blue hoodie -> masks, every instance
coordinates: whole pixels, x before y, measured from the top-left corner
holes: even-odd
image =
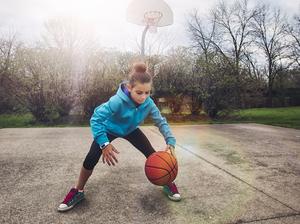
[[[124,137],[136,129],[145,119],[149,115],[151,116],[155,124],[159,129],[159,130],[164,137],[166,144],[171,145],[175,147],[176,141],[171,132],[168,124],[165,118],[161,116],[161,114],[159,110],[152,99],[149,97],[141,104],[137,107],[134,101],[127,95],[123,92],[122,88],[123,82],[119,86],[117,93],[113,96],[106,102],[95,108],[94,112],[90,120],[91,129],[95,140],[99,145],[109,142],[106,132],[107,133],[120,137]]]

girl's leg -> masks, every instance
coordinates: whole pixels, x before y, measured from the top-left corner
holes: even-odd
[[[83,165],[81,168],[80,174],[75,188],[82,191],[85,185],[92,173],[94,168],[98,162],[101,156],[102,152],[102,151],[100,148],[99,144],[94,141],[93,140],[92,146],[91,144],[90,150],[87,155],[83,163]],[[108,134],[107,135],[108,137],[110,142],[112,142],[116,137],[112,135]]]
[[[155,151],[148,139],[139,128],[138,128],[128,135],[124,137],[127,140],[133,145],[146,156],[147,159],[151,154],[155,152]],[[181,197],[178,191],[176,184],[174,182],[167,185],[163,186],[163,190],[167,195],[170,200],[175,201],[180,201],[181,199]]]
[[[75,188],[79,190],[83,190],[84,187],[87,181],[91,175],[93,171],[94,170],[89,170],[85,168],[84,169],[84,165],[83,167],[82,165],[79,177],[76,186],[75,184]]]
[[[127,140],[140,151],[144,154],[147,159],[151,154],[155,152],[155,151],[148,139],[144,134],[138,127],[137,129],[136,129],[128,135],[124,137]]]
[[[71,188],[71,189],[61,204],[59,205],[58,210],[62,212],[67,211],[71,209],[77,204],[84,199],[84,194],[83,189],[85,185],[92,173],[95,166],[98,162],[101,156],[102,152],[102,151],[99,146],[94,140],[93,142],[81,168],[80,174],[76,185],[75,188]],[[109,134],[107,134],[108,138],[110,142],[114,140],[116,137]]]

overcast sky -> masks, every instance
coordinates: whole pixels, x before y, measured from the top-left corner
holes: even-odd
[[[60,16],[71,16],[76,18],[89,26],[97,35],[99,41],[103,47],[109,47],[124,50],[133,49],[139,41],[143,28],[137,25],[131,24],[126,21],[126,9],[131,0],[37,0],[0,0],[0,35],[8,32],[9,29],[17,32],[19,39],[30,43],[40,39],[44,22],[52,18]],[[216,4],[217,0],[165,0],[174,12],[174,24],[168,27],[160,28],[157,34],[149,34],[148,38],[153,39],[155,35],[166,39],[166,42],[171,41],[171,45],[188,45],[188,39],[186,29],[186,19],[189,13],[195,9],[204,14],[208,12]],[[280,8],[285,14],[292,15],[300,11],[300,0],[260,0],[260,2],[268,3],[272,6]],[[250,0],[250,5],[258,1],[256,0]],[[225,1],[232,2],[232,0]]]

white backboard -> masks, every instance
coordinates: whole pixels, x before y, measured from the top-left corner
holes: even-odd
[[[147,25],[147,20],[146,15],[152,12],[157,12],[161,16],[160,17],[157,22],[156,26],[159,27],[167,26],[172,24],[173,22],[173,13],[171,9],[167,3],[165,1],[161,0],[134,0],[130,2],[130,3],[127,10],[127,20],[128,22],[143,26],[149,25],[148,23]]]

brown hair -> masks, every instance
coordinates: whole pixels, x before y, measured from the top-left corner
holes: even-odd
[[[141,62],[137,63],[135,63],[133,64],[131,73],[129,75],[129,83],[132,87],[133,86],[137,83],[136,82],[142,83],[140,84],[148,83],[152,82],[152,77],[147,71],[147,67],[145,63]]]

